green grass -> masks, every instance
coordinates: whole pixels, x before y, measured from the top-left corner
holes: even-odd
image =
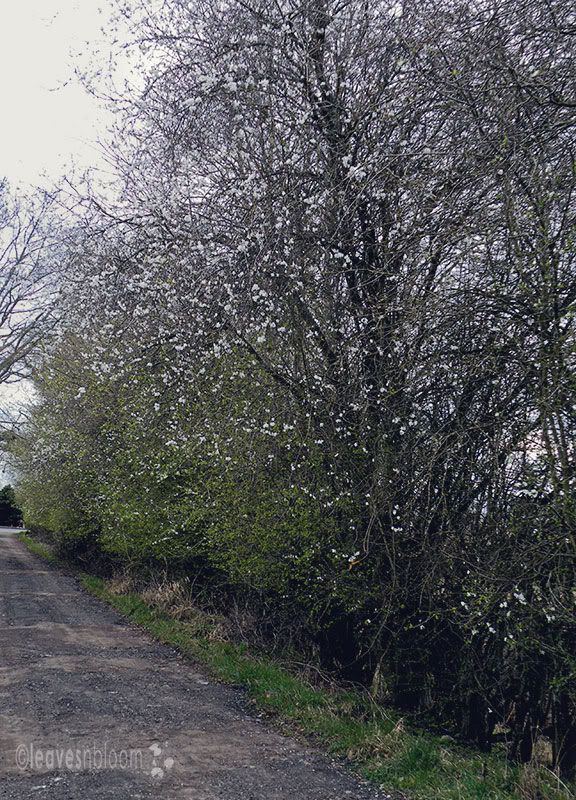
[[[157,639],[175,648],[206,667],[216,679],[245,687],[256,706],[290,727],[310,737],[333,755],[346,758],[359,773],[389,791],[398,790],[413,800],[565,800],[575,796],[565,787],[559,788],[553,775],[545,770],[535,771],[522,770],[511,764],[498,752],[487,755],[435,736],[412,729],[395,713],[375,706],[362,692],[316,688],[269,658],[253,654],[243,645],[210,638],[213,622],[201,612],[191,621],[177,620],[147,603],[137,594],[112,592],[104,580],[83,573],[80,578],[83,587],[153,635]],[[54,561],[55,557],[48,547],[22,535],[21,540],[36,554]]]
[[[57,563],[58,560],[51,547],[31,537],[25,533],[18,533],[17,538],[26,545],[29,551],[35,555],[53,563]]]

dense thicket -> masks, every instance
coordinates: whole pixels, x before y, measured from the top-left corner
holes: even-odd
[[[139,82],[115,100],[120,118],[110,151],[120,186],[118,200],[89,196],[68,263],[66,328],[37,367],[38,402],[19,450],[20,492],[27,520],[74,540],[88,538],[127,563],[156,559],[189,570],[208,565],[239,591],[264,593],[322,643],[322,656],[403,708],[431,712],[488,748],[497,724],[509,732],[512,754],[528,760],[539,731],[552,736],[555,763],[566,776],[576,768],[575,581],[575,302],[574,17],[564,0],[364,2],[359,0],[165,1],[151,12],[148,2],[119,8],[134,33],[130,54]]]

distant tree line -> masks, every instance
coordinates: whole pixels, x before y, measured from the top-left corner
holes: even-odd
[[[0,491],[0,526],[17,527],[22,524],[22,513],[20,509],[17,505],[14,489],[11,485],[5,485]]]

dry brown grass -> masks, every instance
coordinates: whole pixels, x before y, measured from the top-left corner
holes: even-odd
[[[174,580],[169,580],[152,584],[140,592],[142,599],[149,605],[159,608],[173,618],[184,621],[188,619],[192,616],[197,616],[197,610],[194,606],[187,587],[184,581]]]
[[[225,617],[209,613],[195,605],[188,583],[182,580],[165,580],[149,585],[138,593],[144,602],[148,605],[159,610],[171,618],[188,624],[198,635],[202,635],[212,641],[230,641],[230,623]]]
[[[106,584],[109,591],[115,595],[123,595],[131,592],[135,589],[134,579],[128,574],[118,574],[107,580]]]

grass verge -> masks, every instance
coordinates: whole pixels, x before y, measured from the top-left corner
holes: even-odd
[[[24,543],[29,551],[35,555],[53,563],[57,563],[58,560],[53,550],[50,546],[39,541],[22,532],[17,534],[17,538]]]
[[[80,582],[84,589],[104,601],[159,640],[206,666],[215,678],[224,682],[243,685],[258,708],[311,738],[334,756],[346,759],[361,775],[389,792],[395,790],[414,800],[564,800],[575,797],[553,774],[542,768],[513,766],[497,751],[488,755],[463,747],[452,741],[410,728],[397,714],[375,705],[361,692],[313,687],[301,677],[268,658],[250,653],[245,645],[219,640],[211,636],[213,622],[199,611],[193,621],[175,619],[147,602],[137,593],[112,591],[105,581],[93,575],[80,574]],[[19,538],[34,554],[53,562],[58,560],[49,547],[22,533]]]

